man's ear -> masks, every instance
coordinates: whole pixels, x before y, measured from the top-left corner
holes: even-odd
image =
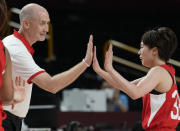
[[[24,27],[26,29],[28,29],[30,27],[30,23],[29,20],[25,19],[22,21],[23,28]]]

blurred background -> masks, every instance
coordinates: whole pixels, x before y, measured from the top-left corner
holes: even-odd
[[[177,35],[178,39],[180,39],[180,21],[179,17],[180,11],[180,0],[149,0],[133,0],[64,0],[6,0],[9,11],[9,19],[8,30],[5,30],[1,35],[2,37],[12,33],[13,29],[18,27],[19,20],[18,15],[19,10],[26,4],[34,2],[41,5],[47,9],[50,15],[51,20],[50,31],[46,41],[34,44],[35,53],[34,58],[37,64],[46,70],[49,74],[54,75],[70,68],[82,60],[85,56],[87,43],[91,33],[94,37],[94,43],[97,47],[97,56],[101,66],[103,67],[104,53],[109,43],[114,44],[114,66],[126,79],[131,80],[144,76],[147,70],[142,67],[138,56],[136,53],[140,46],[140,39],[142,34],[146,31],[155,27],[163,26],[167,26],[173,29]],[[107,130],[111,131],[116,130],[122,130],[126,131],[131,130],[137,126],[141,120],[142,103],[141,99],[135,100],[135,101],[131,99],[122,92],[115,93],[110,86],[109,91],[103,87],[104,81],[89,67],[75,82],[66,88],[54,95],[43,90],[34,85],[32,94],[30,110],[27,117],[24,122],[29,128],[42,128],[50,128],[50,130],[61,130],[69,125],[70,126],[84,127],[84,130],[99,130],[97,131]],[[172,58],[171,64],[173,64],[176,69],[177,82],[178,86],[180,82],[180,62],[180,44],[178,47]],[[120,94],[123,96],[124,106],[123,110],[117,109],[108,109],[109,105],[115,104],[116,99],[115,94]]]

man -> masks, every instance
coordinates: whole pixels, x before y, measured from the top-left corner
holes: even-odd
[[[60,73],[52,77],[44,70],[39,67],[34,61],[32,57],[34,51],[32,45],[38,41],[44,41],[46,34],[48,31],[48,25],[50,21],[49,15],[46,9],[39,5],[32,3],[34,4],[29,4],[23,7],[20,13],[20,20],[21,26],[19,31],[14,31],[13,35],[8,36],[3,40],[4,44],[9,51],[12,62],[12,66],[13,80],[15,75],[21,75],[23,79],[27,80],[26,89],[26,96],[24,101],[16,105],[13,110],[8,106],[3,106],[7,114],[7,119],[2,123],[6,131],[21,131],[22,118],[24,118],[28,112],[31,96],[32,87],[32,83],[36,84],[41,88],[51,93],[55,93],[67,86],[77,79],[87,68],[87,67],[91,65],[93,54],[93,39],[91,35],[90,37],[85,58],[79,63],[70,69],[62,73]]]

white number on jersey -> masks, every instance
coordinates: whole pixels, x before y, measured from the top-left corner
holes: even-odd
[[[174,111],[171,111],[171,118],[175,120],[180,120],[179,112],[180,110],[180,101],[179,97],[178,92],[179,91],[175,90],[172,95],[172,98],[176,98],[176,100],[174,104],[174,106],[176,110],[177,111],[172,112]]]

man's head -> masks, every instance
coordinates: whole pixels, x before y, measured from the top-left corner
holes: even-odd
[[[50,20],[49,15],[46,9],[38,4],[32,3],[23,7],[20,13],[19,18],[20,16],[21,29],[19,29],[23,31],[25,37],[29,37],[27,38],[32,44],[35,43],[37,41],[44,41],[45,39],[46,34],[49,30],[49,24]]]

